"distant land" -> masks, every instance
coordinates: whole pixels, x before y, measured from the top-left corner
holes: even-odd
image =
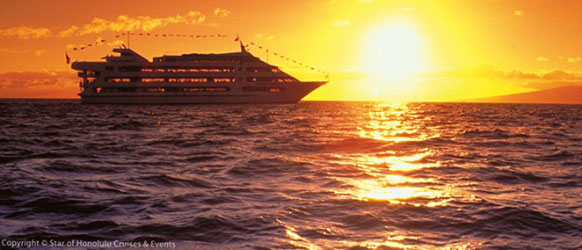
[[[502,103],[536,103],[559,104],[582,104],[582,86],[566,86],[549,89],[529,92],[507,95],[490,97],[464,100],[464,102],[479,102]]]

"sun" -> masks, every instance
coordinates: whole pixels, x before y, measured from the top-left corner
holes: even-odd
[[[412,25],[404,23],[396,22],[378,27],[372,30],[365,40],[365,48],[364,57],[366,68],[364,70],[370,73],[377,74],[389,81],[395,81],[399,82],[408,80],[416,74],[425,70],[425,61],[423,57],[423,42],[419,34]]]

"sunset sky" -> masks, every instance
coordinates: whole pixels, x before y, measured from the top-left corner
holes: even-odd
[[[299,1],[190,1],[141,1],[28,0],[12,1],[0,0],[0,79],[0,97],[76,98],[79,91],[75,73],[65,62],[65,51],[74,60],[98,60],[123,41],[116,41],[115,35],[130,30],[138,33],[203,35],[228,34],[227,38],[159,38],[132,36],[130,47],[147,58],[167,54],[225,52],[238,50],[238,44],[232,41],[238,33],[245,43],[253,42],[305,64],[329,72],[330,83],[309,95],[306,100],[436,101],[454,101],[582,84],[582,1],[518,0],[441,0],[437,1],[347,0]],[[325,75],[270,55],[269,61],[303,80],[322,80]],[[107,42],[79,51],[73,51],[72,47],[95,42],[101,38]],[[250,52],[266,61],[266,51],[251,47]]]

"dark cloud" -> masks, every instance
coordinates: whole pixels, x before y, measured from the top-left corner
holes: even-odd
[[[517,86],[536,89],[545,89],[563,86],[577,85],[582,84],[582,72],[571,72],[560,70],[554,70],[549,72],[539,73],[526,72],[517,70],[502,70],[492,66],[478,66],[480,67],[448,70],[425,73],[421,75],[424,78],[433,78],[454,79],[463,80],[488,79],[502,81],[506,81],[511,84]]]
[[[41,72],[12,72],[0,73],[0,89],[15,88],[24,88],[42,86],[58,86],[77,85],[78,80],[74,72],[48,71],[43,71]]]

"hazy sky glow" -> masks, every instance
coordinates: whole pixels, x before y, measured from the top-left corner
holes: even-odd
[[[331,82],[308,96],[307,100],[444,101],[448,101],[514,93],[567,85],[579,85],[582,80],[582,1],[500,0],[393,1],[387,0],[267,1],[81,1],[77,0],[41,1],[30,0],[16,1],[2,1],[0,16],[0,97],[56,97],[75,98],[78,90],[74,73],[65,62],[64,55],[66,50],[73,60],[98,60],[123,41],[114,36],[125,31],[195,35],[228,34],[228,38],[150,37],[132,36],[131,47],[147,58],[160,55],[199,52],[225,52],[238,50],[238,45],[232,41],[237,33],[247,43],[251,41],[310,66],[330,72]],[[323,75],[271,55],[268,61],[305,80],[323,79]],[[106,39],[103,44],[75,52],[70,48]],[[266,60],[266,52],[252,47],[252,53]]]

